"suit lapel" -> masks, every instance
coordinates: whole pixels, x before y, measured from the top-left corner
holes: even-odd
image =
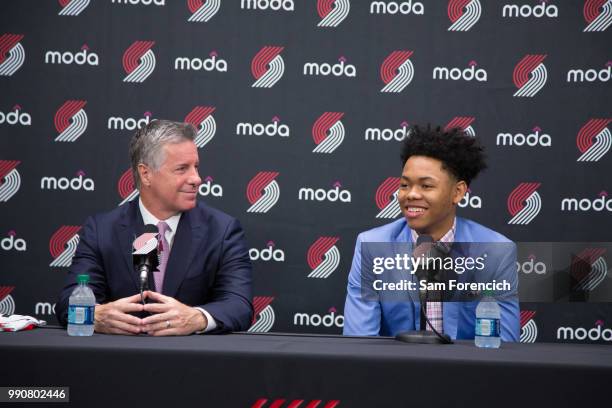
[[[123,260],[126,269],[130,275],[134,283],[136,290],[138,291],[140,287],[137,273],[133,265],[132,252],[133,240],[140,235],[144,229],[144,224],[138,206],[138,200],[132,200],[126,207],[118,226],[118,229],[116,238],[120,244]]]
[[[207,227],[205,222],[198,211],[200,207],[197,207],[190,211],[183,213],[179,222],[166,269],[163,286],[163,294],[172,297],[176,297],[178,290],[186,275],[194,257],[201,246],[206,234]]]

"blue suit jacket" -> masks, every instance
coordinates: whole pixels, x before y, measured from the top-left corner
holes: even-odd
[[[395,336],[399,332],[417,330],[420,326],[420,305],[418,301],[370,301],[362,299],[361,284],[362,279],[361,268],[361,243],[366,242],[411,242],[411,230],[404,218],[362,233],[358,236],[353,261],[349,275],[344,313],[344,335]],[[445,302],[443,309],[443,322],[444,332],[454,339],[474,339],[475,311],[478,302]],[[504,236],[473,221],[457,217],[456,222],[455,242],[481,242],[485,243],[502,242],[512,242]],[[520,332],[518,296],[499,302],[501,310],[501,337],[503,341],[518,341]],[[497,260],[495,276],[497,280],[504,279],[511,281],[513,287],[517,287],[516,260],[516,246],[512,244],[513,251],[506,251],[505,256]]]
[[[174,298],[187,305],[203,307],[214,318],[218,325],[217,331],[233,331],[246,330],[250,326],[253,314],[251,284],[252,278],[252,268],[243,231],[238,221],[226,214],[199,202],[195,208],[182,214],[178,225],[164,279],[163,294]],[[67,310],[69,297],[76,284],[76,275],[85,273],[90,275],[90,284],[98,303],[104,303],[139,293],[139,278],[132,261],[132,245],[135,238],[143,232],[144,226],[137,199],[106,213],[96,215],[87,219],[80,233],[80,240],[56,308],[56,314],[61,324],[67,325]]]

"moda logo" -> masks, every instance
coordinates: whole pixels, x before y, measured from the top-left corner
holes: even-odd
[[[597,341],[603,341],[612,342],[612,328],[603,328],[603,321],[597,320],[593,328],[588,329],[583,327],[559,327],[557,331],[557,340],[569,340],[573,341],[575,340],[582,341],[586,340]]]
[[[84,109],[87,101],[81,100],[67,100],[57,111],[54,117],[54,124],[56,129],[59,134],[54,140],[57,142],[74,142],[86,131],[88,124],[88,117]]]
[[[459,202],[458,205],[461,208],[482,208],[482,201],[481,197],[472,194],[472,190],[468,188],[467,192]]]
[[[449,31],[459,31],[463,32],[468,31],[479,21],[482,11],[479,0],[450,0],[448,4],[447,11],[448,17],[452,23],[448,30]]]
[[[285,262],[285,254],[283,250],[276,247],[275,243],[272,241],[268,241],[267,247],[263,249],[251,248],[249,251],[249,256],[252,261],[257,261],[259,260],[269,262],[267,261],[281,262]]]
[[[55,303],[43,302],[38,302],[35,304],[34,313],[36,315],[55,315],[55,308],[56,304]]]
[[[579,200],[576,198],[566,198],[562,199],[561,206],[561,211],[580,211],[584,212],[592,210],[598,212],[606,210],[608,211],[612,211],[612,198],[608,199],[608,194],[605,190],[599,193],[599,198],[593,199],[583,198]]]
[[[356,77],[357,75],[355,66],[351,64],[345,64],[347,60],[343,55],[338,60],[339,62],[334,64],[309,62],[305,63],[303,69],[303,75],[318,76],[327,76],[332,75],[338,77],[342,76],[351,77]]]
[[[541,211],[542,203],[541,197],[537,191],[541,184],[542,183],[520,183],[510,194],[507,201],[507,206],[509,213],[513,216],[508,222],[508,224],[523,225],[529,224],[539,213]]]
[[[223,188],[220,184],[216,184],[211,176],[206,176],[203,183],[199,187],[199,194],[204,197],[208,196],[219,197],[223,197]]]
[[[275,314],[274,310],[271,306],[271,304],[275,298],[268,296],[254,296],[253,301],[254,315],[252,324],[248,331],[251,332],[269,332],[275,321]]]
[[[534,147],[538,146],[545,147],[551,147],[552,143],[551,136],[545,133],[539,133],[543,130],[537,126],[532,129],[532,133],[527,134],[519,133],[514,134],[508,133],[497,133],[496,145],[501,146],[522,146],[526,145],[530,147]]]
[[[350,11],[350,0],[317,0],[317,11],[321,19],[317,26],[320,27],[336,27],[346,19]]]
[[[340,263],[340,253],[336,245],[339,240],[339,237],[320,237],[309,247],[307,254],[307,261],[311,271],[307,277],[310,278],[317,278],[326,279],[337,269]]]
[[[604,281],[608,272],[608,266],[604,256],[606,252],[606,248],[586,248],[572,258],[570,269],[570,273],[575,283],[573,286],[573,291],[592,291]]]
[[[16,194],[20,187],[21,181],[20,175],[16,168],[20,163],[20,161],[14,160],[0,160],[0,202],[6,202]]]
[[[176,70],[198,70],[223,72],[227,72],[227,61],[218,57],[218,53],[212,50],[209,54],[209,58],[203,59],[195,57],[190,59],[186,57],[178,57],[175,59],[174,68]]]
[[[107,128],[110,130],[127,130],[132,131],[136,129],[140,129],[145,126],[149,124],[152,120],[152,113],[148,111],[143,114],[143,118],[136,118],[128,117],[124,118],[120,117],[109,117],[107,121]]]
[[[298,200],[307,201],[320,201],[318,202],[327,201],[334,202],[338,201],[345,202],[351,202],[351,191],[344,189],[340,189],[342,185],[338,180],[332,185],[333,189],[326,190],[322,188],[315,189],[307,187],[300,188],[298,192]]]
[[[424,15],[424,7],[423,3],[416,1],[411,0],[407,1],[401,2],[392,1],[388,2],[378,1],[372,1],[370,5],[370,14],[389,14],[394,15],[398,13],[405,15],[411,14],[420,15]]]
[[[55,190],[59,189],[64,191],[70,189],[76,191],[80,190],[91,191],[95,191],[95,184],[93,179],[85,177],[86,173],[82,170],[78,170],[75,177],[71,178],[63,177],[58,178],[50,176],[42,176],[40,186],[41,190]]]
[[[535,55],[527,54],[515,67],[513,73],[513,81],[518,90],[514,93],[513,97],[533,97],[543,88],[547,80],[547,71],[543,62],[547,55]]]
[[[135,5],[143,5],[147,6],[150,5],[161,6],[165,6],[165,0],[112,0],[110,1],[114,4]]]
[[[601,32],[606,30],[612,23],[612,0],[586,0],[583,9],[583,14],[585,19],[588,24],[585,28],[583,32]]]
[[[155,42],[151,41],[136,41],[127,48],[123,55],[122,62],[123,68],[126,74],[127,74],[123,80],[123,82],[136,83],[142,83],[149,77],[154,70],[156,65],[156,58],[151,48],[154,46]]]
[[[242,122],[236,125],[236,135],[260,136],[262,135],[288,137],[290,136],[290,128],[284,124],[279,125],[280,119],[278,116],[274,116],[269,124]]]
[[[119,206],[124,204],[135,199],[139,195],[139,191],[135,188],[135,184],[132,171],[131,169],[127,169],[121,176],[118,181],[117,188],[119,194],[122,200],[118,205]]]
[[[343,142],[345,134],[345,129],[341,120],[344,115],[344,112],[325,112],[316,120],[312,128],[312,135],[316,146],[313,150],[313,153],[320,153],[329,154],[334,152]]]
[[[61,64],[70,65],[74,63],[78,65],[84,65],[99,66],[99,56],[94,52],[89,51],[89,48],[86,44],[81,47],[81,51],[75,53],[68,51],[63,52],[50,50],[45,53],[45,64]]]
[[[241,0],[241,4],[240,8],[250,10],[268,10],[268,9],[276,11],[284,10],[285,11],[294,11],[295,8],[293,0]]]
[[[17,104],[17,105],[13,106],[13,111],[6,113],[0,111],[0,124],[6,123],[10,125],[16,125],[18,124],[24,126],[30,126],[32,120],[30,114],[25,112],[21,112],[21,106]]]
[[[369,128],[365,130],[365,140],[376,141],[402,141],[408,136],[409,130],[409,125],[407,121],[403,121],[398,129],[393,129]]]
[[[22,252],[27,250],[27,245],[26,241],[22,238],[16,238],[17,234],[13,229],[7,233],[7,237],[0,240],[0,247],[5,251],[9,251],[13,250],[17,251]]]
[[[270,88],[273,86],[280,80],[284,73],[284,61],[280,54],[284,49],[284,47],[278,46],[265,46],[255,55],[251,63],[251,73],[256,80],[252,85],[252,87],[259,88]]]
[[[520,5],[516,4],[507,4],[502,7],[502,18],[516,18],[521,17],[526,18],[530,17],[543,18],[541,17],[557,18],[559,10],[557,6],[553,4],[549,4],[545,1],[541,1],[540,4],[534,5],[524,4]]]
[[[377,189],[375,196],[376,204],[380,211],[375,218],[393,219],[398,217],[401,213],[398,197],[400,181],[400,177],[388,177]]]
[[[452,129],[457,128],[464,132],[468,135],[472,137],[476,137],[476,133],[471,124],[475,121],[475,117],[454,117],[445,127],[445,131],[449,131]]]
[[[15,313],[15,302],[13,298],[10,294],[15,288],[14,286],[0,286],[0,315],[9,316]]]
[[[185,118],[185,122],[192,124],[195,128],[197,132],[194,142],[198,148],[202,148],[212,140],[216,132],[216,122],[212,114],[216,109],[215,107],[207,106],[195,106],[192,110]]]
[[[58,13],[58,15],[63,16],[78,16],[89,4],[91,0],[59,0],[59,3],[62,8]]]
[[[256,176],[252,178],[248,184],[246,193],[248,201],[251,205],[246,211],[250,213],[266,213],[278,202],[280,195],[280,188],[275,178],[280,174],[277,172],[259,172]]]
[[[522,273],[528,275],[532,273],[538,275],[542,275],[547,273],[547,265],[541,261],[537,261],[536,255],[530,254],[527,261],[521,262],[517,261],[516,263],[517,269],[517,273]]]
[[[598,71],[595,69],[589,69],[585,70],[581,69],[572,69],[568,71],[567,76],[567,82],[594,82],[598,80],[602,82],[608,82],[612,74],[612,61],[608,61],[603,69]]]
[[[54,259],[50,264],[50,267],[68,267],[72,264],[72,259],[76,251],[80,238],[78,233],[82,226],[62,226],[50,237],[49,249],[51,254]]]
[[[187,5],[191,15],[188,19],[189,22],[207,22],[216,15],[220,8],[221,0],[187,0]]]
[[[433,79],[438,80],[451,80],[455,81],[459,80],[470,81],[475,80],[479,82],[487,82],[487,71],[481,68],[475,68],[478,65],[476,61],[470,61],[467,68],[462,69],[457,67],[450,68],[446,67],[434,67],[433,72]]]
[[[340,314],[337,314],[337,310],[334,306],[328,309],[328,313],[324,315],[317,314],[297,313],[294,314],[294,326],[298,326],[317,327],[321,326],[328,327],[334,327],[342,328],[344,324],[344,316]]]
[[[388,93],[398,93],[404,90],[411,82],[414,76],[414,67],[410,59],[414,51],[406,50],[396,50],[391,53],[383,62],[380,69],[380,76],[385,85],[381,90],[381,92]]]
[[[534,319],[536,312],[532,311],[522,310],[520,313],[520,325],[521,329],[520,336],[520,343],[534,343],[537,339],[538,334],[538,330],[537,325]]]
[[[20,42],[24,37],[24,35],[18,34],[3,34],[0,38],[0,76],[12,76],[23,64],[25,60],[25,51]]]
[[[590,119],[580,130],[577,136],[577,146],[582,155],[576,160],[579,162],[592,162],[599,161],[610,149],[612,145],[612,134],[608,126],[612,120],[612,119]]]

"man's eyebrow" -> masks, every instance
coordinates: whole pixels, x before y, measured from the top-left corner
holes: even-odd
[[[424,177],[419,177],[418,181],[425,181],[429,180],[434,181],[438,181],[438,179],[434,177],[430,176],[422,176]],[[411,181],[410,180],[407,176],[406,176],[402,175],[401,178],[403,180]]]

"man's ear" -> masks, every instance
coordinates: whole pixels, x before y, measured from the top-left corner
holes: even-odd
[[[463,198],[467,191],[468,187],[466,182],[464,181],[457,181],[454,186],[453,197],[452,201],[454,205],[457,205]]]
[[[140,177],[140,185],[146,187],[150,186],[151,182],[150,177],[151,179],[151,172],[150,168],[146,165],[142,163],[140,163],[137,168],[139,177]]]

